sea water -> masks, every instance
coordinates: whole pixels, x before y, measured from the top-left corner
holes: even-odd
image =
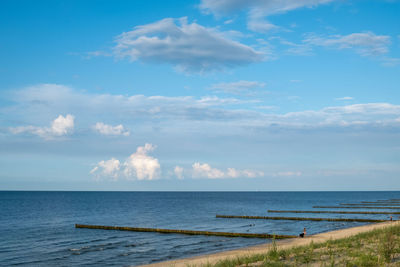
[[[90,224],[158,228],[231,232],[283,234],[298,235],[306,226],[307,235],[356,226],[364,224],[355,222],[323,222],[303,221],[228,219],[216,218],[215,214],[234,215],[277,216],[388,219],[389,215],[337,214],[268,214],[267,209],[292,210],[314,210],[313,205],[337,205],[341,203],[356,203],[362,201],[374,201],[380,199],[400,198],[400,192],[50,192],[0,191],[0,266],[20,265],[25,266],[132,266],[211,253],[270,242],[266,239],[240,238],[232,238],[212,236],[199,236],[85,229],[75,229],[74,224]],[[348,211],[352,209],[342,209]]]

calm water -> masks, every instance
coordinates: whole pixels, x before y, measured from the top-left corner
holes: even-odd
[[[371,201],[381,199],[400,198],[400,192],[14,192],[0,191],[0,266],[20,265],[34,266],[132,266],[159,261],[186,257],[264,243],[270,241],[261,239],[230,238],[203,236],[192,236],[173,234],[143,233],[82,229],[74,229],[74,223],[181,229],[259,233],[299,234],[305,226],[310,234],[361,225],[361,223],[247,220],[239,219],[216,219],[215,214],[254,215],[267,216],[267,209],[312,209],[312,205],[334,205],[343,202]],[[387,218],[388,215],[283,214],[275,213],[271,216],[320,217]]]

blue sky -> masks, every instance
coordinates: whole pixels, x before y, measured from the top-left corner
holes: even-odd
[[[261,0],[130,1],[9,1],[0,2],[0,189],[11,190],[400,190],[400,9],[400,1],[289,0],[285,1]]]

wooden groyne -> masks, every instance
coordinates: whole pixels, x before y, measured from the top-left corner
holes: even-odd
[[[313,208],[337,208],[341,209],[341,208],[358,209],[400,209],[400,207],[383,207],[365,206],[313,206]]]
[[[335,214],[390,214],[400,214],[400,212],[389,212],[369,211],[314,211],[294,210],[268,210],[269,213],[317,213],[323,213],[330,214],[328,213]]]
[[[231,218],[250,219],[254,219],[275,220],[286,220],[307,221],[332,221],[339,222],[337,221],[344,222],[369,222],[373,223],[380,222],[384,222],[388,220],[365,219],[349,218],[315,218],[295,217],[281,217],[261,216],[246,216],[226,215],[216,215],[216,218]]]
[[[389,206],[400,206],[400,203],[340,203],[340,205],[345,206],[386,206],[384,207]]]
[[[378,200],[376,201],[361,201],[361,203],[400,203],[400,200]]]
[[[278,239],[293,238],[298,237],[294,235],[282,235],[268,234],[246,233],[242,233],[220,232],[204,231],[182,230],[169,229],[149,228],[127,227],[113,226],[91,225],[75,224],[75,228],[84,228],[93,229],[112,230],[127,231],[142,232],[151,232],[164,233],[175,234],[198,235],[218,236],[231,237],[257,238],[273,239],[272,238]]]
[[[398,201],[379,201],[375,202],[371,201],[362,201],[359,203],[366,204],[400,204],[400,202]]]

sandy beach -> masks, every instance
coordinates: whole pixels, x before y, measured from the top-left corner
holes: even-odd
[[[229,258],[235,258],[239,256],[248,256],[256,254],[265,253],[271,248],[271,243],[259,245],[233,250],[217,253],[204,255],[182,259],[161,262],[142,266],[152,267],[171,266],[177,267],[198,266],[209,263],[212,264],[216,263],[221,260]],[[296,246],[307,245],[312,242],[317,243],[326,242],[324,241],[339,239],[381,228],[391,225],[400,224],[399,220],[394,222],[385,222],[343,229],[309,236],[304,238],[300,238],[281,240],[276,242],[279,249],[288,249]]]

